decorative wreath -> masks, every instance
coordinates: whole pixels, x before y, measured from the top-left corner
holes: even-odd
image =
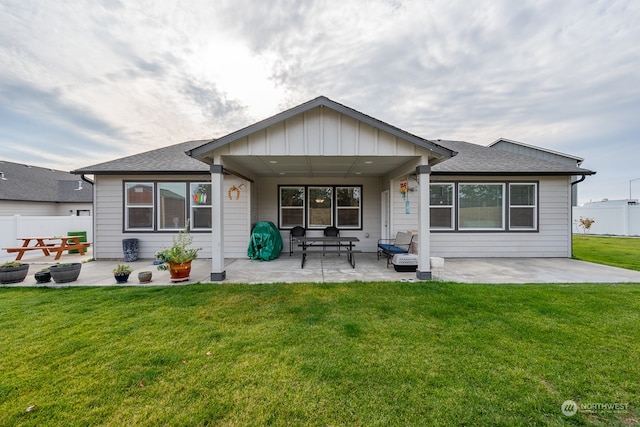
[[[228,198],[231,200],[233,200],[232,195],[233,192],[235,192],[235,200],[238,200],[240,195],[240,190],[238,187],[234,186],[233,186],[229,188],[228,193]]]

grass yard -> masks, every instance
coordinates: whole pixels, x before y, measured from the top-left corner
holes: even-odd
[[[581,235],[575,234],[573,237],[573,255],[575,259],[618,267],[640,271],[640,238],[619,237],[597,236]]]
[[[435,283],[357,283],[326,285],[203,285],[157,288],[0,288],[0,425],[23,426],[292,425],[406,426],[419,425],[633,425],[640,421],[640,286],[631,285],[478,285]],[[568,399],[578,403],[578,413],[570,417],[561,414],[561,404]]]

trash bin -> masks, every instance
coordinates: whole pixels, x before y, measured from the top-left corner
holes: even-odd
[[[283,246],[280,233],[276,226],[271,222],[258,222],[252,232],[247,253],[250,259],[259,259],[265,261],[275,259],[279,256]]]
[[[130,238],[128,239],[123,239],[122,242],[123,248],[124,262],[135,262],[138,258],[138,238]]]
[[[72,231],[67,233],[68,236],[80,236],[79,241],[81,243],[86,243],[87,241],[87,232],[85,231]],[[78,249],[73,249],[68,251],[69,255],[70,254],[80,253]]]

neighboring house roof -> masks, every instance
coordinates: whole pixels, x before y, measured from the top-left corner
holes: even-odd
[[[531,145],[521,142],[504,138],[499,138],[488,145],[488,147],[495,147],[499,148],[500,145],[505,144],[522,147],[539,152],[546,153],[556,156],[568,159],[574,160],[579,166],[584,160],[583,158],[540,147]]]
[[[5,161],[0,161],[0,170],[2,174],[0,180],[0,200],[13,201],[56,202],[65,203],[91,203],[93,196],[92,184],[81,180],[76,176],[68,172]]]
[[[444,175],[454,175],[459,174],[470,175],[493,175],[497,174],[504,175],[592,175],[596,172],[581,168],[574,164],[568,164],[546,160],[522,154],[518,154],[500,150],[495,148],[479,145],[461,141],[437,140],[438,144],[458,152],[456,156],[432,167],[433,174]]]
[[[181,143],[160,148],[91,166],[85,167],[72,171],[72,173],[79,174],[96,174],[103,175],[128,173],[129,174],[151,174],[201,173],[203,172],[208,173],[210,169],[208,165],[185,154],[185,152],[208,142],[211,140],[195,140]]]
[[[202,158],[211,151],[274,125],[319,107],[326,107],[359,121],[363,122],[373,127],[384,131],[399,138],[413,143],[434,153],[436,158],[441,161],[456,155],[456,153],[429,140],[417,136],[344,105],[331,100],[323,95],[314,99],[268,118],[218,139],[212,140],[206,144],[191,150],[188,154],[193,157]]]

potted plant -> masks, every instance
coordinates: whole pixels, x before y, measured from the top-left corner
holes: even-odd
[[[172,281],[183,281],[189,279],[192,261],[197,258],[199,251],[203,248],[189,248],[193,241],[193,238],[188,231],[188,221],[184,229],[179,232],[173,239],[173,245],[169,248],[164,249],[156,252],[156,259],[162,263],[157,266],[158,270],[169,270]]]
[[[23,263],[16,261],[11,262],[6,262],[0,266],[0,283],[3,284],[18,283],[23,281],[28,273],[29,268],[29,264]]]
[[[117,283],[126,283],[128,280],[130,273],[131,275],[132,270],[129,265],[125,264],[119,264],[113,269],[114,278],[115,278]]]
[[[51,281],[51,274],[49,270],[49,267],[45,267],[34,274],[34,279],[35,277],[37,284],[47,283]]]
[[[53,280],[57,283],[66,283],[71,282],[77,280],[81,270],[81,263],[59,263],[50,267],[50,273]]]

